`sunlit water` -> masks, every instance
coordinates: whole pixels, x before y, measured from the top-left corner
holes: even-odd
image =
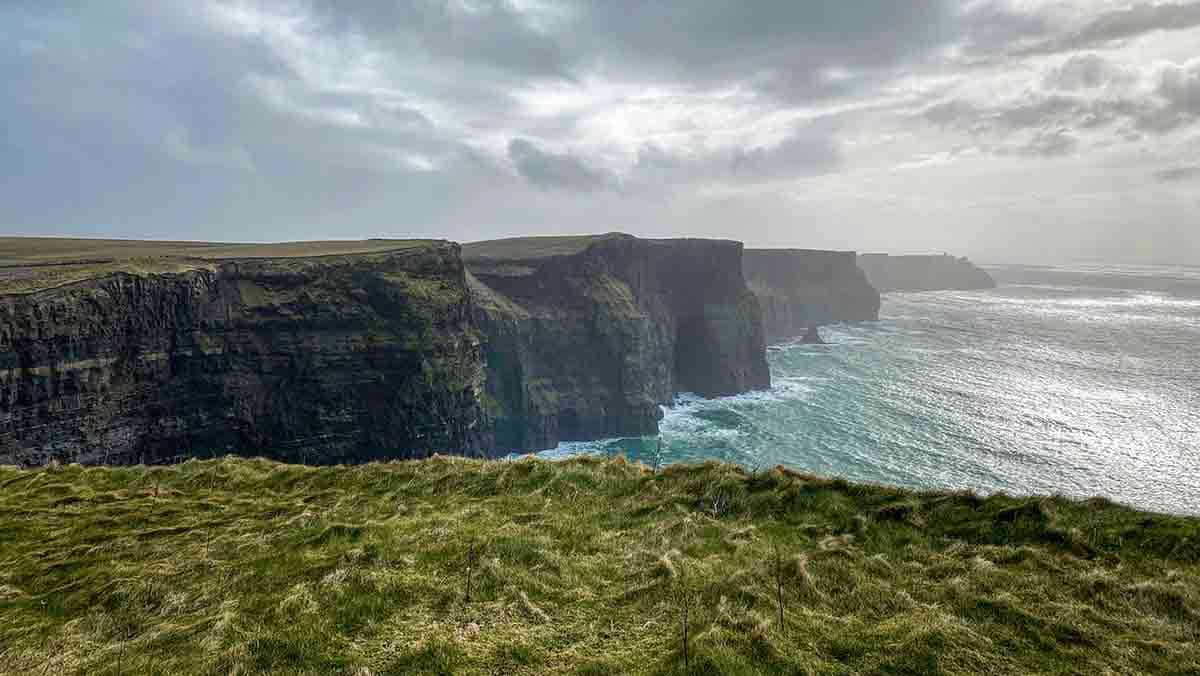
[[[994,291],[899,294],[885,296],[880,322],[823,328],[828,346],[778,345],[768,351],[774,382],[772,391],[712,400],[684,396],[665,412],[660,438],[565,444],[543,455],[556,458],[581,453],[621,453],[649,464],[667,463],[715,458],[760,468],[781,464],[807,472],[909,487],[970,489],[987,493],[1097,495],[1155,511],[1200,514],[1200,270],[1184,268],[1093,268],[992,268],[1002,285]]]

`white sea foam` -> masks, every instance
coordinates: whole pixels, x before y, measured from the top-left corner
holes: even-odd
[[[1200,514],[1200,388],[1200,299],[1163,290],[1092,288],[1082,285],[1033,284],[986,291],[885,296],[881,321],[822,329],[830,346],[784,343],[769,352],[774,388],[711,400],[683,394],[664,410],[660,439],[566,443],[545,455],[559,458],[581,453],[630,452],[645,462],[657,455],[660,441],[663,463],[716,458],[760,466],[782,463],[804,471],[868,481],[929,488],[966,488],[982,492],[1096,494],[1149,509]]]

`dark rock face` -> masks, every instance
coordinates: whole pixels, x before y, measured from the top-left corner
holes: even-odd
[[[893,256],[886,254],[864,254],[859,257],[859,265],[866,274],[872,285],[882,292],[901,291],[964,290],[996,288],[995,282],[987,272],[974,265],[966,258],[947,255],[911,255]]]
[[[717,397],[770,386],[760,308],[741,276],[741,243],[709,240],[644,240],[622,234],[587,238],[536,238],[479,243],[463,247],[476,305],[476,320],[484,337],[487,366],[487,402],[494,419],[496,443],[503,450],[541,450],[565,441],[655,433],[661,406],[683,391]]]
[[[94,271],[41,271],[70,281],[0,296],[0,464],[43,464],[49,461],[121,464],[233,453],[312,463],[418,457],[437,452],[477,454],[550,448],[560,441],[654,433],[662,405],[684,390],[716,397],[770,386],[760,308],[742,278],[740,243],[702,240],[647,240],[616,235],[582,238],[524,240],[468,245],[475,250],[467,272],[457,244],[429,241],[393,250],[270,258],[195,258],[195,253],[141,265],[134,257]],[[304,249],[280,244],[273,251]]]
[[[820,334],[819,329],[815,326],[811,326],[805,333],[801,340],[802,344],[814,344],[823,345],[825,343]]]
[[[880,296],[858,266],[854,252],[789,249],[746,249],[742,259],[745,278],[762,305],[768,342],[776,342],[807,334],[810,327],[833,323],[877,320],[880,306]]]
[[[39,464],[51,461],[97,463],[161,462],[178,456],[205,456],[229,452],[316,463],[427,455],[435,451],[474,452],[493,447],[481,402],[484,368],[458,245],[435,243],[403,251],[365,255],[226,261],[181,274],[139,275],[120,273],[24,295],[0,296],[0,463]]]

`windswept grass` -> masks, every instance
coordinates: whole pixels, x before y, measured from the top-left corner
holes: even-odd
[[[437,458],[419,462],[316,468],[253,460],[195,461],[173,467],[0,469],[0,672],[16,674],[618,674],[1069,674],[1200,674],[1200,521],[1136,512],[1110,503],[911,492],[826,480],[775,470],[755,476],[726,465],[677,466],[658,473],[618,460],[492,462]],[[683,664],[682,608],[688,608],[688,665]]]
[[[0,294],[25,294],[121,272],[134,275],[175,274],[203,268],[214,269],[216,262],[241,259],[279,259],[370,254],[423,248],[438,243],[432,240],[384,240],[306,241],[271,243],[228,243],[122,240],[40,237],[0,237]]]

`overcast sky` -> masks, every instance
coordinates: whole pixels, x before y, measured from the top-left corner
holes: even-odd
[[[2,0],[0,15],[0,233],[237,240],[434,236],[464,241],[502,236],[620,230],[642,235],[728,237],[759,245],[890,251],[951,251],[994,262],[1082,259],[1200,263],[1200,2],[1157,3],[1098,0],[675,0],[311,0],[299,2],[200,0],[90,1]]]

